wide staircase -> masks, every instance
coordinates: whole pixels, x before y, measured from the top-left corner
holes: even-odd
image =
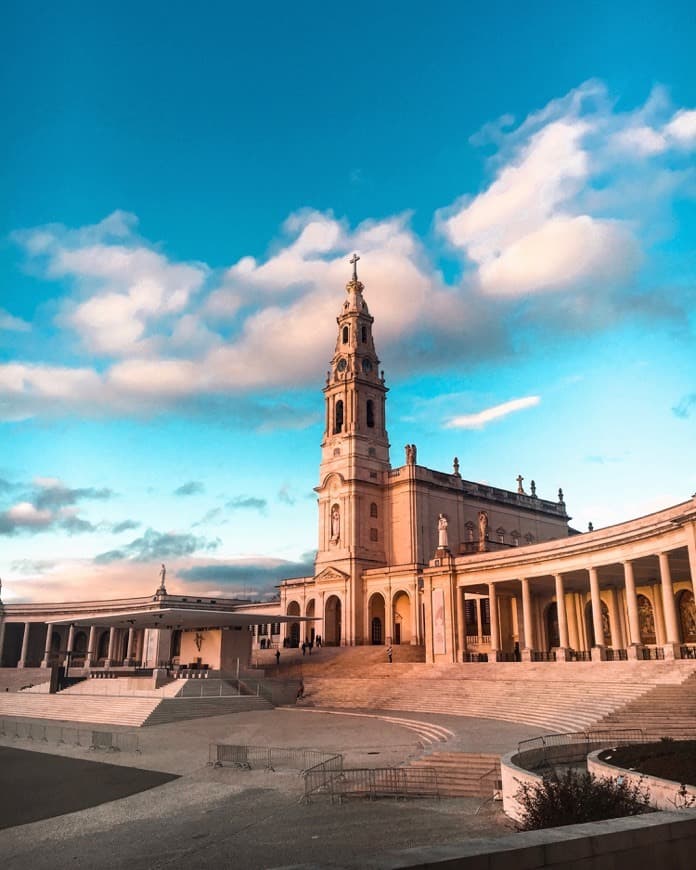
[[[441,797],[491,797],[498,786],[501,775],[500,755],[484,753],[435,752],[410,763],[409,768],[436,770],[438,790]]]
[[[191,681],[183,680],[172,681],[155,689],[150,680],[124,677],[113,679],[86,679],[52,696],[44,691],[29,690],[0,694],[0,718],[10,717],[38,719],[76,723],[103,724],[133,727],[147,726],[191,719],[260,710],[272,709],[272,704],[262,697],[233,694],[232,685],[222,680]],[[47,671],[41,671],[44,679]]]
[[[663,737],[696,739],[696,675],[691,675],[680,685],[660,685],[649,689],[646,693],[600,720],[596,727],[616,729],[639,727],[643,729],[647,737],[657,739]]]
[[[22,669],[12,668],[0,668],[0,693],[14,692],[18,692],[28,686],[36,686],[39,684],[46,683],[50,678],[50,670],[41,668],[26,668]]]
[[[555,732],[576,731],[590,727],[660,686],[673,687],[678,696],[682,685],[696,670],[695,662],[631,662],[458,664],[441,666],[402,662],[390,664],[375,659],[374,647],[364,654],[360,648],[353,648],[346,657],[344,669],[338,655],[323,663],[303,663],[305,698],[299,705],[319,708],[391,710],[496,719],[527,724]]]

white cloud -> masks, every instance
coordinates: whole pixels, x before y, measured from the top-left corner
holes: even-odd
[[[512,400],[472,414],[456,416],[445,423],[445,428],[478,429],[495,420],[501,419],[512,413],[538,405],[541,400],[539,396],[530,396]]]
[[[21,319],[8,313],[8,312],[0,308],[0,331],[23,332],[27,332],[31,330],[31,325],[27,322]]]
[[[670,138],[683,147],[692,147],[696,146],[696,110],[679,110],[674,116],[670,122],[666,125],[665,132]]]

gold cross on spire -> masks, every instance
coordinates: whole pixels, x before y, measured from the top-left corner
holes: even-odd
[[[358,281],[357,270],[357,262],[361,259],[355,252],[349,261],[353,266],[353,273],[352,280],[356,282]]]

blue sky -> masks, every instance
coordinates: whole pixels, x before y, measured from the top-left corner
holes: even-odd
[[[394,466],[403,463],[403,444],[415,442],[424,465],[445,470],[457,454],[464,477],[513,489],[520,473],[548,498],[562,486],[576,528],[609,524],[689,498],[696,488],[694,453],[696,410],[696,125],[695,16],[690,3],[526,3],[351,4],[350,9],[318,4],[175,4],[16,3],[4,7],[0,39],[2,136],[0,234],[0,567],[4,600],[55,600],[146,593],[157,584],[159,561],[167,562],[170,588],[221,594],[267,594],[280,578],[305,571],[316,543],[315,486],[323,410],[321,391],[352,251],[356,250],[389,387],[388,420]]]

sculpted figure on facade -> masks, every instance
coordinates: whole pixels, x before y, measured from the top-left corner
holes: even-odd
[[[415,444],[408,444],[405,446],[406,462],[407,465],[415,465],[417,456],[417,449]]]
[[[340,538],[340,510],[338,505],[333,505],[331,512],[331,542],[338,542]]]
[[[438,548],[448,548],[448,520],[444,514],[440,513],[438,520]]]
[[[488,536],[488,526],[489,520],[487,511],[481,510],[478,514],[479,536],[479,552],[485,552],[486,548],[486,543]]]

